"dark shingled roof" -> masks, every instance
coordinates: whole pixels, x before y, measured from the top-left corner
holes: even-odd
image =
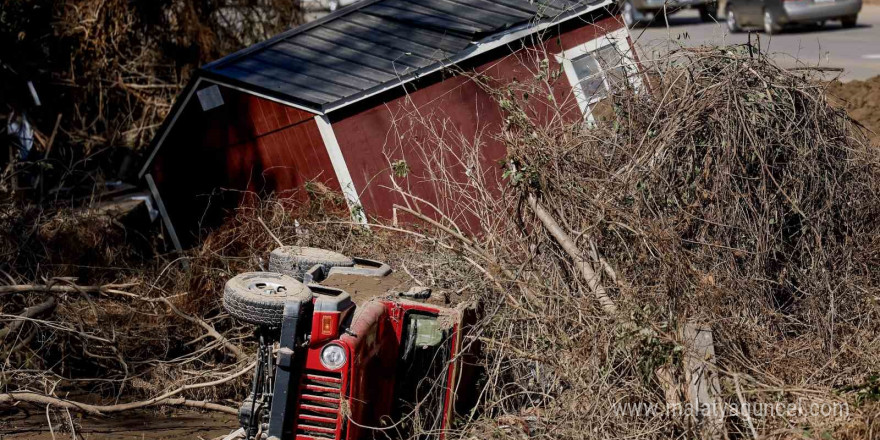
[[[608,2],[604,0],[364,0],[313,22],[296,28],[204,66],[200,73],[205,76],[317,110],[335,107],[369,93],[400,82],[474,47],[474,43],[490,38],[513,27],[537,20],[546,20]]]

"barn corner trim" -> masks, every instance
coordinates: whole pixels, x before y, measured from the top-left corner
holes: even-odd
[[[366,214],[362,205],[342,152],[331,123],[326,115],[317,115],[314,118],[332,165],[341,189],[349,209],[353,221],[365,225],[367,224]]]

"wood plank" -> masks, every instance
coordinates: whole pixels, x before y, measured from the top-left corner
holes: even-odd
[[[160,194],[151,174],[147,173],[144,177],[148,184],[148,186],[161,216],[166,227],[166,231],[170,238],[175,249],[180,256],[183,256],[183,250],[176,231],[164,204]],[[185,270],[189,270],[189,262],[186,258],[180,260]]]
[[[703,326],[688,322],[684,327],[682,337],[685,348],[685,355],[683,361],[683,367],[687,384],[686,395],[691,408],[700,410],[699,414],[705,414],[706,418],[702,422],[705,436],[718,439],[726,437],[724,433],[724,419],[720,383],[715,365],[715,353],[712,329],[707,326]],[[709,407],[707,411],[702,410]]]

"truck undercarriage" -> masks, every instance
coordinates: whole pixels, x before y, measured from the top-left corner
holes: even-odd
[[[225,309],[237,319],[255,325],[255,336],[259,343],[255,373],[249,395],[240,407],[239,416],[242,427],[237,438],[277,440],[359,439],[372,437],[377,430],[391,437],[405,437],[424,432],[442,433],[452,422],[455,407],[465,401],[458,391],[469,389],[467,382],[474,374],[462,374],[466,349],[462,349],[465,324],[471,319],[473,310],[468,304],[450,305],[430,298],[430,289],[416,288],[404,291],[389,291],[387,281],[392,272],[389,266],[374,261],[356,258],[314,248],[284,247],[272,252],[269,272],[242,273],[228,281],[223,300]],[[334,286],[355,286],[355,299],[348,291]]]

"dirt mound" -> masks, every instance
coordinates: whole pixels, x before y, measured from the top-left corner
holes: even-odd
[[[852,81],[844,83],[837,81],[830,83],[829,92],[840,100],[850,115],[873,132],[871,136],[874,143],[880,145],[880,75],[863,81]]]

